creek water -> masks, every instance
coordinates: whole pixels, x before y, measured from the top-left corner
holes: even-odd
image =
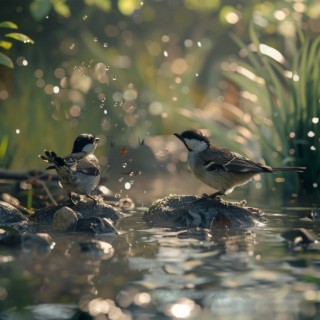
[[[121,234],[113,235],[105,234],[96,236],[83,233],[50,233],[55,245],[51,252],[0,249],[0,309],[11,319],[90,319],[73,316],[77,309],[86,311],[95,319],[204,319],[320,319],[320,257],[318,244],[311,245],[307,250],[290,250],[285,240],[281,237],[281,233],[292,228],[304,228],[313,231],[319,237],[320,225],[304,218],[311,209],[307,207],[285,207],[271,208],[265,205],[261,209],[266,213],[267,223],[251,229],[214,232],[207,230],[173,230],[158,228],[151,228],[143,222],[142,218],[145,208],[137,208],[129,213],[117,226]],[[80,252],[79,243],[93,238],[110,243],[115,248],[112,256],[101,256]],[[8,319],[0,313],[0,319]]]

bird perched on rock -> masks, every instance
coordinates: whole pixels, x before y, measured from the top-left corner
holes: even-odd
[[[207,137],[203,135],[200,131],[190,130],[180,133],[182,134],[175,133],[174,135],[182,141],[188,150],[188,163],[191,170],[199,180],[217,191],[208,196],[213,197],[220,195],[226,195],[231,193],[235,187],[242,185],[250,181],[255,175],[263,173],[271,173],[281,171],[293,171],[302,172],[307,168],[303,167],[275,167],[267,166],[249,159],[239,154],[224,148],[218,147],[211,144]]]
[[[90,194],[97,186],[100,180],[101,169],[98,160],[93,153],[97,146],[98,140],[100,139],[91,134],[80,134],[75,140],[71,154],[70,154],[65,157],[60,157],[53,151],[44,151],[45,155],[38,155],[43,160],[51,164],[51,165],[45,169],[54,169],[56,170],[62,186],[68,193],[69,198],[73,202],[72,197],[72,193],[76,193],[81,195],[85,195],[96,202],[96,201]]]

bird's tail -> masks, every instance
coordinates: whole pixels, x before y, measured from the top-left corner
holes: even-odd
[[[64,160],[60,157],[54,152],[52,151],[44,150],[45,155],[39,155],[40,158],[44,161],[48,163],[53,164],[46,168],[46,170],[53,169],[64,166],[65,164]]]
[[[273,172],[282,171],[293,171],[302,172],[307,168],[305,167],[276,167],[272,168],[273,170]]]

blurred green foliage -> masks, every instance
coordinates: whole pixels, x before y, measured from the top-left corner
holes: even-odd
[[[252,22],[259,30],[259,42],[286,54],[286,60],[291,61],[297,49],[292,46],[300,30],[312,40],[320,30],[319,17],[319,2],[315,0],[298,1],[197,1],[189,0],[179,1],[93,0],[75,1],[53,0],[30,0],[17,3],[8,0],[2,7],[2,20],[18,21],[24,34],[28,34],[36,43],[34,47],[15,46],[11,49],[17,68],[0,73],[0,89],[1,135],[8,137],[9,144],[17,146],[11,168],[40,167],[37,156],[45,148],[51,148],[62,154],[69,152],[74,138],[78,133],[88,131],[103,137],[101,147],[97,151],[103,164],[107,163],[111,144],[124,145],[133,148],[139,147],[139,140],[149,136],[170,134],[191,127],[209,129],[212,134],[218,120],[224,133],[214,136],[215,143],[248,151],[247,156],[265,157],[268,153],[268,146],[264,145],[266,152],[261,151],[259,144],[245,136],[240,142],[230,139],[230,132],[240,129],[239,140],[246,127],[240,127],[233,113],[244,114],[239,99],[242,90],[233,87],[221,75],[222,67],[231,56],[238,55],[238,47],[233,39],[234,35],[244,43],[250,42],[249,26]],[[283,76],[276,70],[277,82],[283,82]],[[285,149],[289,141],[278,140],[278,145],[286,142]],[[289,110],[284,112],[283,118],[289,114]],[[272,158],[272,164],[276,164],[277,159]]]
[[[33,40],[24,34],[15,32],[14,32],[4,34],[5,39],[6,38],[10,38],[25,43],[29,43],[34,44]],[[5,54],[1,52],[0,53],[0,64],[13,69],[14,65],[10,57],[9,57]],[[18,29],[18,26],[14,23],[10,21],[2,21],[4,22],[0,22],[0,28],[11,29]],[[1,40],[1,37],[0,39],[0,47],[6,50],[9,50],[12,46],[12,42],[11,42],[7,40]]]

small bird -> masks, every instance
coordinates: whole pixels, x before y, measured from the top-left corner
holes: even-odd
[[[46,162],[52,164],[45,170],[54,169],[57,171],[62,187],[66,190],[71,201],[73,202],[72,197],[72,193],[76,193],[81,195],[85,195],[96,202],[97,202],[90,194],[97,186],[99,184],[101,171],[98,160],[93,153],[97,146],[98,140],[100,139],[91,134],[80,134],[75,140],[71,154],[70,154],[63,158],[58,156],[54,151],[50,151],[44,150],[45,155],[39,155],[40,158]]]
[[[181,133],[182,134],[175,133],[174,135],[182,141],[188,150],[188,163],[191,170],[198,179],[217,191],[208,196],[213,198],[219,195],[226,195],[231,193],[235,187],[245,184],[251,180],[255,175],[263,173],[270,173],[280,171],[293,171],[302,172],[307,168],[303,167],[275,167],[267,166],[249,159],[237,153],[230,150],[212,145],[206,136],[205,136],[199,131],[189,130]]]

